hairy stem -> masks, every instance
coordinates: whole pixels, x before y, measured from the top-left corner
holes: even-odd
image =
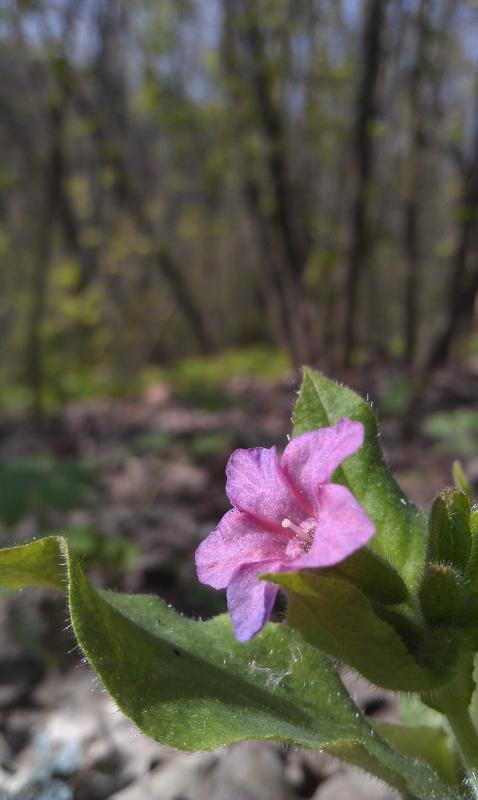
[[[454,709],[451,705],[446,711],[447,718],[454,735],[467,772],[467,782],[473,797],[478,799],[478,734],[470,716],[468,709],[464,709],[458,706]]]

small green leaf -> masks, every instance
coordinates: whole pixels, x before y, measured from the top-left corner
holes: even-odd
[[[437,675],[419,664],[393,626],[377,615],[369,599],[354,585],[337,577],[324,577],[320,571],[305,570],[294,573],[267,574],[266,579],[287,588],[289,598],[288,623],[292,628],[300,630],[306,640],[320,648],[329,655],[356,669],[370,681],[382,687],[399,691],[426,691],[442,684],[448,678],[445,659],[440,666],[442,671]],[[409,639],[418,639],[418,634],[407,618],[400,615],[404,635],[410,634]]]
[[[453,462],[452,471],[453,477],[456,488],[467,496],[471,499],[472,497],[472,490],[470,485],[467,479],[462,465],[458,459]]]
[[[406,585],[396,570],[382,558],[366,548],[362,548],[332,568],[325,568],[320,571],[323,576],[336,576],[345,578],[352,583],[356,585],[371,599],[384,604],[399,604],[408,600],[408,593]]]
[[[60,544],[61,540],[54,537],[47,537],[21,546],[6,548],[0,551],[0,585],[13,589],[18,589],[27,586],[41,587],[65,591],[65,561]]]
[[[365,442],[358,452],[346,460],[336,471],[334,480],[347,486],[366,510],[376,525],[377,530],[368,547],[393,565],[403,578],[409,589],[417,588],[423,569],[426,547],[426,523],[423,514],[415,507],[398,486],[384,461],[379,442],[375,417],[369,404],[350,389],[339,385],[307,367],[304,371],[303,385],[294,411],[294,435],[337,423],[343,416],[362,422],[365,428]]]
[[[416,726],[416,727],[394,724],[374,720],[374,729],[378,731],[384,739],[405,756],[413,759],[417,759],[429,765],[433,770],[439,774],[446,783],[454,785],[457,780],[459,765],[450,737],[442,727]]]
[[[324,749],[371,772],[410,797],[420,800],[454,800],[455,795],[426,765],[411,761],[396,751],[372,729],[351,701],[334,669],[317,650],[284,625],[270,623],[257,638],[246,645],[236,642],[228,616],[219,616],[208,622],[194,622],[179,615],[152,596],[131,596],[96,590],[91,586],[66,541],[52,537],[22,548],[0,551],[0,582],[40,585],[43,572],[45,586],[62,584],[58,571],[65,552],[67,561],[66,589],[74,632],[89,661],[120,708],[147,734],[170,746],[188,750],[211,750],[228,743],[246,739],[276,740],[306,747]]]
[[[432,709],[422,701],[418,695],[408,695],[402,694],[397,697],[398,707],[400,722],[407,726],[418,727],[427,726],[425,727],[442,728],[446,727],[445,718],[440,712]]]

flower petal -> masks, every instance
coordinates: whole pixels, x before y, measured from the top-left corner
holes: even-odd
[[[256,519],[269,526],[280,527],[283,519],[288,518],[295,522],[300,522],[304,517],[304,512],[299,503],[296,494],[281,470],[276,448],[267,448],[238,449],[231,456],[226,468],[227,481],[226,492],[232,504],[238,509],[253,515]]]
[[[276,533],[265,529],[261,529],[256,520],[245,513],[232,509],[225,514],[214,531],[201,543],[196,551],[196,565],[198,577],[200,581],[217,589],[225,588],[229,583],[234,573],[243,565],[285,558],[284,551],[288,538],[286,531]]]
[[[261,565],[246,566],[239,569],[234,576],[229,585],[227,592],[228,607],[237,639],[242,642],[246,642],[259,632],[267,621],[271,613],[276,595],[279,587],[273,584],[258,579],[258,575],[267,570],[268,566],[262,563]]]
[[[326,567],[332,566],[340,562],[364,545],[371,539],[375,532],[375,525],[365,511],[347,488],[334,484],[326,484],[320,488],[318,496],[318,526],[315,533],[313,542],[309,552],[280,566],[286,571],[292,571],[300,569]]]
[[[285,450],[281,460],[281,467],[299,493],[301,493],[311,509],[315,507],[315,499],[318,488],[321,484],[329,482],[334,471],[341,462],[356,451],[363,444],[364,430],[362,423],[343,418],[340,422],[333,426],[302,434],[290,441]]]

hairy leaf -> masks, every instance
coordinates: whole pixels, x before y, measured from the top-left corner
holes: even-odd
[[[306,747],[325,749],[373,773],[409,796],[424,800],[452,800],[455,796],[432,771],[422,764],[414,763],[391,747],[366,721],[351,701],[335,671],[317,650],[284,625],[269,624],[259,636],[246,645],[236,642],[228,617],[220,616],[208,622],[193,622],[174,612],[158,599],[150,596],[129,596],[93,589],[65,540],[51,537],[25,546],[0,551],[0,582],[9,585],[40,585],[45,574],[44,586],[59,588],[63,583],[60,572],[66,562],[65,584],[74,632],[89,661],[120,708],[147,734],[170,746],[188,750],[211,750],[225,744],[245,739],[266,739],[283,741]]]
[[[376,533],[368,546],[375,552],[390,562],[398,571],[410,589],[416,588],[422,574],[426,548],[426,524],[424,516],[400,489],[384,461],[378,437],[376,420],[370,405],[362,398],[347,387],[341,386],[306,367],[302,386],[294,414],[294,435],[337,423],[343,416],[362,422],[365,428],[365,442],[358,452],[346,460],[336,471],[334,480],[348,487],[376,524]]]
[[[407,637],[413,642],[417,634],[409,619],[383,608],[384,619],[378,616],[369,599],[354,585],[338,577],[323,576],[320,571],[305,570],[297,573],[276,573],[265,576],[269,580],[286,588],[289,596],[288,623],[292,628],[300,630],[307,640],[331,656],[354,668],[372,682],[382,687],[399,691],[428,691],[444,683],[448,676],[446,663],[440,663],[441,670],[437,674],[419,664],[406,645]],[[386,621],[389,614],[394,614],[394,627]],[[402,637],[394,630],[402,624]]]

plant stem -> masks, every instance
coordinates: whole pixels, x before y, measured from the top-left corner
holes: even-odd
[[[451,705],[446,711],[447,718],[454,735],[465,766],[467,771],[467,783],[473,794],[473,798],[478,798],[478,734],[470,716],[468,709],[458,706],[454,709]]]

